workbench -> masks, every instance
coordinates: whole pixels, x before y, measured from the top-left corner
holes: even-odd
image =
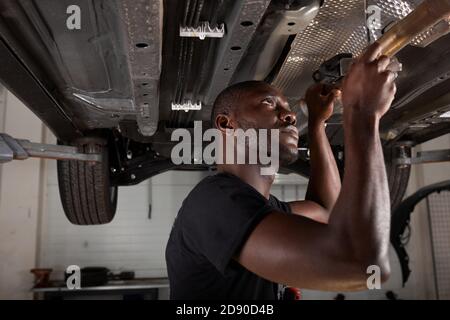
[[[41,300],[63,300],[84,299],[88,300],[93,299],[97,299],[144,300],[158,300],[160,298],[160,288],[169,288],[169,282],[167,278],[141,278],[143,279],[125,280],[118,280],[108,281],[106,285],[87,287],[83,287],[80,289],[68,289],[64,281],[51,281],[47,287],[35,287],[30,290],[34,293],[34,299]],[[162,297],[163,299],[168,297]]]

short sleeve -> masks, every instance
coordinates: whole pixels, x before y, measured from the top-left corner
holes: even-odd
[[[223,178],[210,177],[210,179],[194,190],[185,201],[183,211],[182,231],[185,242],[197,253],[201,254],[223,274],[234,255],[238,253],[250,234],[261,220],[274,209],[266,199],[254,189],[245,183],[236,181],[237,178]]]
[[[271,195],[269,201],[269,202],[272,206],[273,207],[277,209],[281,212],[289,214],[292,214],[292,211],[290,206],[289,203],[282,201],[276,198],[275,196]]]

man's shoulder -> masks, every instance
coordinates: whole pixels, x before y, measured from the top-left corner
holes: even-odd
[[[226,174],[218,173],[213,175],[206,177],[199,182],[191,191],[188,195],[186,199],[195,198],[199,196],[204,197],[208,195],[214,195],[228,188],[239,187],[239,181],[234,179],[230,176]]]
[[[217,174],[206,177],[197,184],[191,191],[185,199],[182,206],[182,210],[193,211],[197,212],[204,209],[211,213],[211,208],[216,212],[231,206],[242,208],[269,205],[276,209],[285,212],[290,213],[289,205],[285,202],[278,199],[273,195],[267,200],[258,192],[255,189],[244,182],[237,177],[227,173],[217,173]]]

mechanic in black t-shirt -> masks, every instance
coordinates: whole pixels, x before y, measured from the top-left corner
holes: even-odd
[[[390,216],[390,202],[382,150],[379,134],[379,120],[389,109],[395,94],[395,74],[389,70],[390,59],[380,54],[381,48],[375,43],[353,65],[342,86],[342,102],[344,107],[343,124],[345,135],[345,172],[342,188],[338,171],[325,131],[325,122],[332,114],[334,101],[341,93],[318,84],[307,91],[305,98],[309,111],[310,178],[305,200],[285,204],[269,194],[274,177],[261,175],[259,165],[218,164],[218,174],[206,178],[195,187],[184,201],[173,226],[166,250],[166,258],[172,299],[276,299],[276,289],[278,283],[300,288],[337,291],[366,289],[367,267],[377,264],[381,271],[381,281],[386,281],[390,270],[388,256]],[[251,81],[234,85],[224,90],[215,101],[212,117],[213,123],[227,140],[226,129],[280,129],[279,140],[280,164],[285,165],[297,160],[298,133],[295,128],[296,118],[282,93],[273,87],[262,82]]]

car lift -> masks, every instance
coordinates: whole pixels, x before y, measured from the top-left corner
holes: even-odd
[[[102,161],[102,156],[94,151],[90,152],[80,152],[80,149],[76,146],[57,145],[49,144],[33,143],[28,140],[16,139],[7,134],[0,133],[0,163],[9,162],[13,160],[24,160],[30,157],[51,159],[64,160],[75,160],[96,163]],[[397,165],[409,165],[430,163],[445,162],[450,161],[450,149],[438,150],[418,152],[416,157],[410,157],[405,154],[401,154],[393,163]]]
[[[98,163],[102,161],[102,155],[94,152],[90,153],[91,152],[86,153],[80,152],[78,147],[74,146],[57,145],[49,144],[33,143],[28,140],[16,139],[4,133],[0,133],[0,163],[5,163],[14,160],[24,160],[30,157],[63,160],[72,160],[85,161],[94,163]]]
[[[434,163],[450,161],[450,149],[445,149],[441,150],[437,150],[417,152],[416,157],[411,157],[403,156],[395,160],[395,164],[400,165],[412,165],[417,164]]]

